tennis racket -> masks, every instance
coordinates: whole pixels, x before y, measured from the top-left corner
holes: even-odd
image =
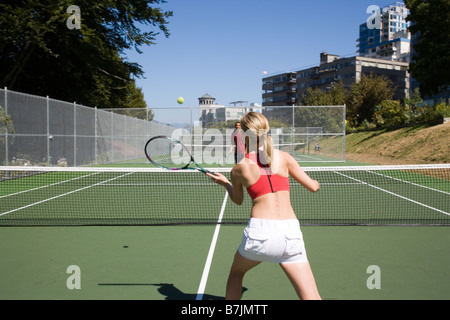
[[[186,170],[184,169],[196,170],[205,173],[215,174],[205,169],[195,162],[193,157],[185,145],[178,140],[167,136],[156,136],[148,140],[144,149],[146,156],[151,163],[160,168],[171,170]],[[193,163],[196,167],[189,166]]]

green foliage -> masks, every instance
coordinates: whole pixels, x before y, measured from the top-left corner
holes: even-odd
[[[342,81],[338,83],[332,84],[330,90],[326,91],[327,92],[323,91],[319,88],[308,88],[306,93],[303,95],[302,99],[303,105],[310,106],[321,106],[344,105],[347,99],[348,93],[345,89]]]
[[[323,91],[319,88],[314,88],[309,87],[306,92],[303,96],[302,101],[303,105],[310,106],[320,106],[333,105],[329,95],[325,92]]]
[[[410,70],[412,75],[420,84],[420,89],[423,96],[436,94],[450,85],[450,55],[450,33],[448,30],[450,23],[450,1],[446,0],[435,0],[431,1],[415,0],[405,0],[405,3],[410,12],[406,20],[411,22],[411,26],[409,29],[413,36],[417,36],[417,43],[413,43],[413,48],[415,53],[410,64]]]
[[[384,100],[375,108],[375,112],[373,117],[374,123],[377,127],[388,127],[388,128],[401,126],[401,125],[405,124],[408,118],[406,109],[404,105],[401,105],[399,101],[388,100]]]
[[[3,135],[7,133],[7,132],[12,133],[14,133],[14,127],[10,115],[7,115],[3,107],[1,105],[0,107],[0,135]]]
[[[450,117],[450,106],[443,102],[434,106],[423,105],[423,100],[418,89],[416,89],[409,98],[404,99],[402,102],[389,99],[383,99],[373,108],[373,112],[369,118],[365,118],[361,121],[355,120],[354,115],[354,110],[350,109],[350,114],[347,112],[346,132],[349,133],[360,131],[365,131],[377,129],[389,129],[407,126],[426,125],[434,125],[442,123],[444,118]],[[349,101],[356,100],[350,89]]]
[[[363,75],[360,81],[351,85],[350,90],[346,90],[342,82],[332,85],[330,90],[325,92],[318,88],[308,88],[302,100],[303,104],[308,106],[329,105],[341,105],[346,104],[346,128],[347,132],[352,132],[356,130],[370,130],[382,126],[394,126],[404,121],[405,116],[399,103],[391,101],[395,91],[395,89],[391,81],[382,76],[371,74],[369,75]],[[329,131],[332,132],[339,132],[342,127],[342,119],[335,115],[323,115],[329,119],[336,119],[325,125],[329,128],[337,131]],[[315,114],[308,114],[308,111],[303,111],[302,115],[296,113],[296,124],[308,121],[315,121]],[[379,107],[378,114],[378,120],[374,122],[375,113],[378,106],[387,100],[389,102]],[[388,116],[395,114],[395,118],[391,119]],[[317,126],[324,126],[324,124],[317,124]],[[414,99],[410,102],[416,102]],[[380,111],[384,112],[383,116]]]
[[[442,118],[446,118],[450,117],[450,106],[443,102],[441,102],[441,103],[435,106],[436,111]]]
[[[349,120],[351,124],[356,125],[362,124],[364,120],[369,121],[372,117],[375,111],[376,106],[380,104],[383,101],[392,99],[395,89],[391,81],[384,77],[371,74],[367,76],[363,74],[360,81],[351,85],[349,92],[349,96],[347,106],[347,120]]]
[[[0,106],[0,144],[4,144],[6,143],[6,139],[5,137],[6,133],[14,133],[14,126],[10,115],[7,114],[2,106]],[[10,142],[12,142],[14,137],[10,137]]]
[[[344,124],[343,113],[342,108],[313,108],[306,106],[298,108],[296,108],[294,119],[296,127],[321,127],[324,133],[337,133],[342,132]]]
[[[128,84],[127,91],[127,95],[124,100],[122,108],[125,108],[129,110],[124,113],[130,116],[135,117],[141,119],[152,121],[154,117],[154,113],[149,109],[147,107],[141,88],[136,88],[134,80]]]
[[[434,106],[423,105],[412,108],[406,104],[402,104],[398,101],[389,100],[385,100],[376,107],[371,121],[365,120],[357,127],[351,126],[347,121],[346,131],[348,133],[360,131],[364,131],[376,129],[391,129],[408,126],[427,125],[435,125],[443,123],[444,118],[450,117],[450,106],[443,102]]]
[[[297,108],[295,112],[295,125],[299,127],[322,127],[325,132],[335,133],[338,132],[342,132],[343,122],[344,120],[340,109],[312,108],[302,107],[304,108]],[[332,84],[330,90],[326,91],[323,91],[319,88],[308,88],[306,93],[303,96],[302,101],[304,106],[334,106],[347,104],[345,103],[348,98],[348,93],[342,82]]]
[[[427,124],[432,125],[439,124],[443,122],[443,118],[450,117],[450,106],[443,102],[439,104],[434,106],[424,106],[417,108],[414,119],[413,118],[414,123],[421,124]]]
[[[347,91],[341,83],[335,84],[326,92],[318,88],[309,88],[303,97],[302,101],[305,106],[334,105],[341,105],[346,104],[347,110],[345,125],[346,131],[348,133],[378,129],[387,129],[417,125],[433,125],[442,123],[444,118],[450,117],[450,106],[443,102],[435,106],[423,105],[423,100],[418,89],[413,92],[410,97],[400,101],[392,100],[395,90],[391,82],[385,77],[372,75],[367,76],[363,75],[361,81],[352,85]],[[316,110],[305,108],[296,109],[295,120],[296,125],[313,126],[323,127],[326,132],[339,132],[343,122],[337,114],[331,114],[333,109],[317,111],[323,114],[315,114]],[[328,119],[325,124],[319,119]]]
[[[106,108],[126,107],[130,96],[134,94],[135,86],[133,78],[143,76],[142,67],[121,57],[124,50],[134,49],[140,53],[139,46],[154,44],[159,31],[168,37],[167,20],[173,12],[165,12],[155,6],[166,1],[160,0],[104,0],[92,2],[67,0],[54,1],[24,0],[5,0],[0,3],[0,87],[7,87],[12,90],[34,94],[77,103],[93,107]],[[72,5],[77,5],[80,9],[81,22],[80,29],[70,29],[66,24],[72,13],[67,13],[67,8]],[[138,28],[144,24],[155,30],[142,31]]]
[[[405,98],[403,101],[406,106],[413,111],[417,108],[422,104],[423,100],[421,96],[420,91],[417,87],[412,93],[410,97],[409,98]]]

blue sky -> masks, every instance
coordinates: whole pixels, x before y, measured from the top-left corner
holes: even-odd
[[[183,96],[185,100],[183,108],[198,107],[198,98],[207,93],[216,98],[216,103],[228,106],[231,101],[243,100],[261,104],[262,100],[261,84],[264,70],[270,74],[291,70],[298,70],[311,65],[318,65],[320,53],[324,51],[333,54],[344,56],[356,55],[356,40],[359,36],[359,25],[365,22],[370,15],[366,11],[371,4],[383,7],[396,1],[394,0],[325,0],[321,1],[301,0],[169,0],[159,6],[164,10],[171,10],[175,13],[169,20],[168,28],[170,33],[168,39],[161,33],[156,40],[156,44],[141,48],[144,53],[140,54],[133,51],[126,53],[126,58],[141,65],[145,73],[145,79],[137,79],[137,85],[142,88],[147,105],[151,108],[170,108],[179,107],[176,102],[177,97]],[[156,112],[160,121],[168,122],[174,119],[178,112],[162,113]]]

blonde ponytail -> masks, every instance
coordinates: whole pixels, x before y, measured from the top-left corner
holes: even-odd
[[[273,155],[273,141],[271,137],[267,134],[265,136],[263,150],[264,151],[264,155],[266,158],[266,162],[269,167],[273,166],[272,165]]]
[[[255,143],[256,149],[262,148],[262,152],[258,152],[259,160],[261,164],[271,167],[273,158],[273,142],[272,138],[268,134],[270,129],[269,124],[267,118],[263,115],[259,113],[253,112],[247,112],[241,120],[242,127],[245,132],[245,137],[246,151],[247,153],[251,151],[252,142]]]

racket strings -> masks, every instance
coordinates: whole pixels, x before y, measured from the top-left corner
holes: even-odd
[[[191,157],[189,153],[185,149],[182,144],[175,141],[164,138],[157,138],[149,142],[146,147],[146,153],[152,162],[156,164],[167,168],[171,168],[178,169],[183,168],[190,163]]]

